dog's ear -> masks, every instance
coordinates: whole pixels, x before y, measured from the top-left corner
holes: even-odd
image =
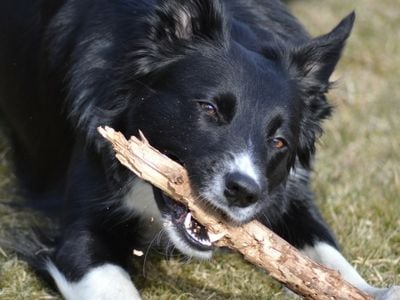
[[[299,79],[303,89],[308,93],[319,92],[325,92],[329,86],[329,79],[334,70],[343,50],[346,41],[352,29],[355,18],[355,13],[353,12],[342,20],[332,31],[324,35],[311,40],[309,42],[295,48],[290,53],[289,60],[289,65],[291,72]]]
[[[320,124],[322,120],[330,115],[332,108],[327,101],[325,95],[331,84],[329,80],[339,60],[346,41],[352,29],[355,18],[355,13],[353,12],[341,21],[332,31],[325,35],[316,38],[291,50],[286,56],[286,63],[290,73],[297,83],[303,100],[305,105],[302,128],[298,148],[298,158],[303,165],[309,165],[311,156],[315,150],[315,141],[322,131]]]
[[[197,48],[201,43],[208,42],[217,46],[224,42],[225,25],[223,15],[223,7],[219,0],[161,0],[154,12],[147,20],[147,35],[141,44],[142,48],[136,51],[137,73],[142,74],[147,74],[157,70],[179,59],[189,51]]]

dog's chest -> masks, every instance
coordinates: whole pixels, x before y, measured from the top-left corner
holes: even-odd
[[[149,184],[137,178],[132,185],[128,193],[124,196],[123,201],[123,209],[130,215],[135,217],[139,217],[141,221],[141,225],[145,228],[148,233],[158,233],[162,226],[162,217],[155,200],[152,188]]]

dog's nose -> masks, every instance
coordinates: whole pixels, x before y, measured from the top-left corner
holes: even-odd
[[[250,177],[238,172],[234,172],[226,175],[225,178],[225,187],[224,194],[230,205],[240,207],[245,207],[249,206],[257,201],[260,197],[261,190],[258,184]]]

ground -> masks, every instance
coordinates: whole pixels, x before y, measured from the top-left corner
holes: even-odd
[[[314,36],[328,31],[343,17],[355,8],[357,15],[356,25],[335,77],[338,81],[329,98],[336,107],[335,116],[325,124],[325,134],[319,142],[314,178],[314,188],[324,217],[336,233],[345,255],[371,284],[380,286],[400,284],[400,88],[400,2],[395,0],[357,0],[353,1],[337,0],[294,0],[289,2],[291,8]],[[285,299],[280,287],[263,272],[244,262],[238,255],[221,253],[214,260],[206,262],[189,262],[177,257],[166,262],[156,257],[137,264],[137,275],[132,278],[140,289],[144,299]],[[0,300],[33,299],[59,299],[59,297],[34,276],[27,266],[12,254],[0,248]],[[10,209],[3,203],[17,200],[13,175],[10,170],[10,150],[4,140],[4,135],[0,135],[0,237],[8,227],[23,226],[31,218],[28,213]]]

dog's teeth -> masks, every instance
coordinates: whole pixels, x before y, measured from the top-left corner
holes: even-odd
[[[209,246],[211,246],[211,242],[205,239],[201,239],[200,242],[201,243],[204,245]]]
[[[189,235],[197,241],[198,241],[198,239],[194,233],[189,231]]]
[[[211,243],[215,242],[219,240],[225,236],[225,233],[220,233],[216,234],[209,232],[208,231],[208,236],[209,240]]]
[[[188,229],[190,228],[191,222],[192,221],[191,218],[191,214],[190,212],[188,213],[187,214],[184,221],[184,226]]]
[[[203,238],[199,235],[202,231],[202,227],[196,222],[192,218],[192,217],[191,213],[187,213],[187,214],[184,221],[184,225],[187,232],[194,240],[203,245],[207,246],[211,246],[211,241],[206,237],[207,238]]]

